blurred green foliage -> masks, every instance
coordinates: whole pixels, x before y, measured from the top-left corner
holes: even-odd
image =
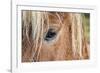
[[[89,44],[90,42],[90,13],[82,13],[82,18],[83,24],[82,22],[83,28],[83,32],[86,39]]]

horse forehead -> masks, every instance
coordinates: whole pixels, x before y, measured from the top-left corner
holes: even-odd
[[[70,13],[60,12],[50,12],[49,14],[49,18],[51,22],[56,23],[59,21],[60,18],[62,21],[70,18]]]
[[[55,13],[53,13],[51,14],[50,12],[49,17],[49,22],[52,23],[57,23],[58,21],[58,19]]]

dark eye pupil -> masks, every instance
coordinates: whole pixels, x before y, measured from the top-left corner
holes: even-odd
[[[56,35],[56,32],[53,31],[53,29],[49,29],[46,35],[45,40],[49,41],[53,39]]]

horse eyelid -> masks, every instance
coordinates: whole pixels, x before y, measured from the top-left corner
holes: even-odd
[[[45,36],[44,40],[49,41],[53,40],[55,38],[57,34],[57,32],[52,29],[49,29]]]

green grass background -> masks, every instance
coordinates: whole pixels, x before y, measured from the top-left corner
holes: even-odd
[[[83,32],[86,39],[89,44],[90,42],[90,13],[82,13],[82,19],[83,23],[82,24],[83,28]]]

